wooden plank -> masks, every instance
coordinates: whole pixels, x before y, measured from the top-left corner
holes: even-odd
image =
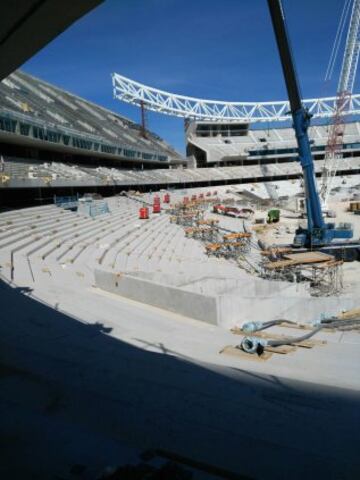
[[[343,261],[341,260],[330,260],[332,261],[323,262],[319,264],[312,265],[314,268],[319,269],[323,269],[332,267],[339,266],[343,264]]]
[[[356,308],[349,310],[342,313],[337,317],[340,319],[345,319],[343,320],[351,319],[360,318],[360,308]]]
[[[264,268],[268,270],[275,270],[281,268],[285,268],[289,266],[293,266],[308,265],[312,267],[321,268],[326,268],[340,265],[344,262],[340,261],[336,261],[332,256],[325,254],[321,252],[303,252],[305,253],[289,254],[285,254],[284,259],[271,262],[265,264]]]
[[[237,335],[245,335],[245,334],[240,327],[234,327],[230,329],[231,332]]]
[[[211,244],[207,244],[205,247],[207,251],[216,251],[220,249],[221,248],[221,244],[217,243],[213,243]]]
[[[243,238],[249,238],[251,237],[251,233],[243,232],[237,232],[239,233],[234,233],[226,234],[223,236],[224,240],[229,240]]]
[[[312,325],[306,324],[295,324],[284,322],[279,325],[281,327],[282,327],[301,330],[312,330],[314,327]]]
[[[268,270],[275,270],[280,268],[284,268],[289,266],[293,266],[298,264],[296,261],[292,260],[288,259],[290,260],[282,260],[271,262],[268,263],[264,265],[264,268]]]
[[[286,354],[291,353],[297,350],[297,347],[295,346],[286,345],[284,346],[280,346],[276,347],[270,346],[265,346],[264,348],[265,352],[275,353],[280,354]]]
[[[309,252],[285,254],[284,253],[284,258],[295,261],[298,263],[318,263],[327,261],[334,260],[334,257],[325,253],[316,251],[311,251]]]

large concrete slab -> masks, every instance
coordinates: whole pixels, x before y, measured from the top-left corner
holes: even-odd
[[[174,287],[140,278],[134,277],[128,274],[116,274],[109,272],[95,269],[95,282],[97,287],[133,300],[158,307],[173,312],[212,324],[218,324],[218,315],[216,298],[187,291]]]

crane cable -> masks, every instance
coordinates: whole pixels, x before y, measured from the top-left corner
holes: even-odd
[[[330,80],[332,76],[334,69],[341,41],[346,23],[346,20],[348,16],[352,0],[345,0],[345,1],[337,31],[331,53],[330,57],[325,76],[325,82]]]

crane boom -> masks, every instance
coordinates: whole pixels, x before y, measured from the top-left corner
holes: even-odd
[[[344,114],[347,105],[351,100],[358,62],[360,50],[360,0],[353,0],[353,4],[349,24],[341,70],[338,85],[334,116],[330,127],[328,140],[325,151],[324,165],[320,191],[320,196],[324,206],[326,207],[328,196],[331,190],[333,179],[336,175],[337,165],[342,156],[343,139],[345,131],[346,121]]]
[[[346,45],[344,54],[338,86],[338,92],[348,92],[352,93],[355,79],[359,55],[360,47],[360,0],[354,0],[349,24],[349,28],[346,41]]]
[[[306,229],[300,228],[297,230],[293,245],[309,247],[328,245],[336,238],[352,238],[352,230],[348,229],[336,229],[333,224],[326,224],[323,218],[320,199],[318,194],[314,170],[314,164],[309,141],[308,131],[311,116],[302,104],[299,86],[292,54],[286,28],[284,12],[282,7],[281,0],[268,0],[268,4],[280,57],[283,72],[289,99],[290,106],[294,129],[297,142],[299,155],[298,160],[302,166],[305,190],[305,201],[307,214],[308,224]]]
[[[316,190],[314,167],[310,146],[309,138],[307,132],[310,122],[310,116],[303,106],[301,101],[300,90],[287,34],[284,15],[280,0],[268,0],[269,7],[276,38],[289,99],[294,128],[299,150],[299,158],[304,174],[304,182],[306,194],[305,198],[309,227],[311,231],[313,228],[320,229],[324,228],[324,222],[321,209],[321,205]]]

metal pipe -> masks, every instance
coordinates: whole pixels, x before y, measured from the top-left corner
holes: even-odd
[[[243,332],[248,333],[259,331],[284,323],[284,320],[280,319],[277,320],[276,320],[265,322],[248,322],[243,324],[241,328]],[[286,321],[286,323],[296,325],[296,322],[290,321]]]

